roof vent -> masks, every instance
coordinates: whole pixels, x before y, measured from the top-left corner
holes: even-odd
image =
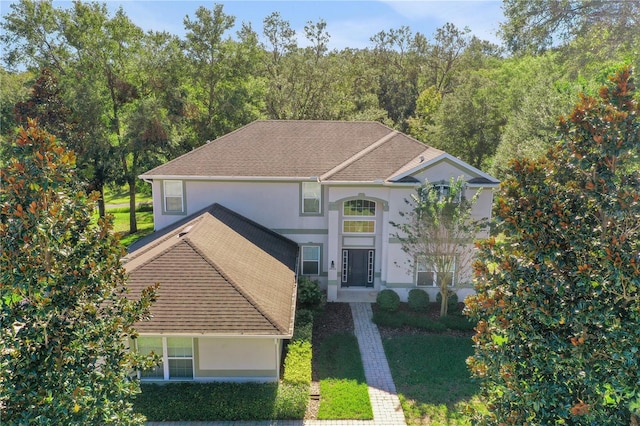
[[[192,226],[187,226],[178,234],[178,238],[180,238],[187,234],[190,230],[191,230]]]

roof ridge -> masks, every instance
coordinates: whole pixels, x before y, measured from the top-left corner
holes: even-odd
[[[258,228],[281,241],[286,243],[290,245],[298,247],[298,244],[292,240],[255,221],[232,210],[221,204],[216,202],[209,206],[210,207],[206,210],[210,212],[218,208],[220,208],[238,219]],[[215,218],[215,215],[211,215]]]
[[[269,315],[263,311],[260,306],[250,294],[249,294],[230,277],[219,264],[205,254],[191,238],[190,238],[188,234],[184,237],[184,241],[209,264],[237,291],[265,318],[266,318],[273,327],[284,334],[290,330],[285,330]],[[217,220],[220,219],[213,217]]]
[[[396,130],[390,129],[392,131],[364,149],[358,152],[349,158],[322,175],[319,178],[320,181],[325,180],[329,178],[340,171],[343,170],[354,162],[362,158],[379,147],[387,142],[392,139],[400,133]]]

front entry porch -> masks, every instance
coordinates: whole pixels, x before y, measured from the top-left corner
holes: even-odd
[[[337,298],[332,302],[349,303],[356,302],[360,302],[375,303],[378,292],[372,288],[358,287],[353,287],[349,288],[341,288],[337,290]]]

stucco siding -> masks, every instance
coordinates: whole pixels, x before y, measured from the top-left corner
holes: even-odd
[[[214,338],[201,338],[197,339],[196,351],[195,380],[225,380],[229,379],[238,380],[249,380],[274,381],[278,379],[281,352],[282,348],[281,340],[272,338],[229,338],[218,337]]]

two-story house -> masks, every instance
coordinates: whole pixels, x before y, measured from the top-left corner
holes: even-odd
[[[152,185],[155,229],[158,233],[135,247],[145,244],[158,245],[159,235],[189,236],[197,227],[187,224],[216,204],[255,227],[254,233],[281,237],[298,245],[297,259],[290,273],[317,279],[326,291],[328,301],[363,299],[374,300],[376,292],[386,288],[394,289],[405,301],[410,288],[424,288],[434,300],[437,292],[433,277],[435,273],[426,266],[411,269],[390,222],[402,221],[400,213],[409,209],[405,201],[424,180],[445,186],[451,178],[463,177],[466,183],[466,195],[470,197],[481,191],[473,212],[475,217],[490,217],[493,190],[499,184],[495,178],[440,150],[428,146],[402,133],[375,122],[300,121],[256,121],[139,176]],[[254,250],[233,254],[238,269],[252,269],[251,281],[270,274],[265,263],[253,262]],[[192,278],[189,263],[178,265],[179,273],[163,284],[161,273],[137,281],[140,286],[155,278],[162,285],[188,288]],[[468,283],[460,282],[453,285],[461,300],[473,290]],[[217,244],[229,244],[219,249],[217,256],[226,257],[224,250],[237,250],[236,245],[220,240]],[[291,327],[283,324],[272,336],[290,337]],[[218,238],[217,231],[209,230],[204,239],[214,246]],[[127,266],[132,277],[142,276],[136,267]],[[287,311],[292,322],[294,305],[288,305],[280,313]],[[135,259],[139,250],[147,250],[143,246],[129,255]],[[204,251],[194,244],[196,254]],[[259,287],[273,284],[265,283],[254,283]],[[163,350],[167,352],[167,342],[163,341]],[[295,286],[285,290],[295,292]],[[255,248],[261,244],[248,243]]]

